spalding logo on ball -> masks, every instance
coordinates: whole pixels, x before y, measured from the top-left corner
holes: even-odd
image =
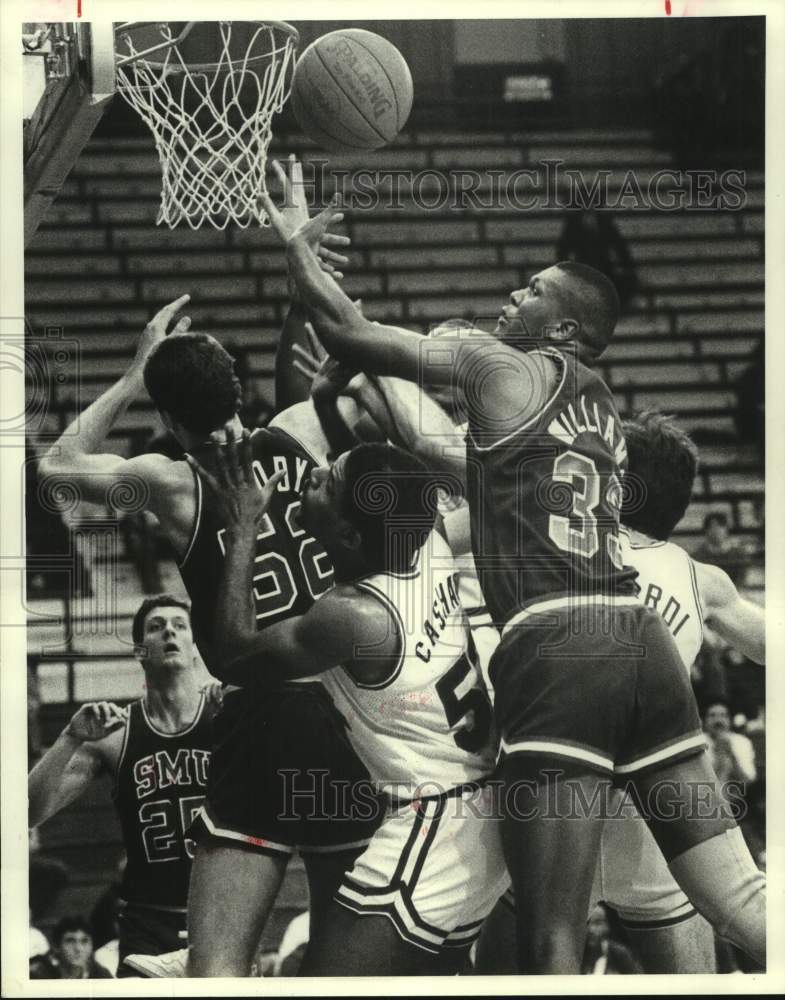
[[[406,123],[412,106],[413,84],[409,67],[398,49],[382,36],[360,29],[342,29],[322,36],[308,46],[297,63],[292,86],[292,107],[303,132],[325,149],[335,153],[377,149],[392,141]]]

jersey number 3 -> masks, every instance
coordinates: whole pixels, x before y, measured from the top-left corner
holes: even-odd
[[[594,460],[586,456],[570,450],[559,455],[554,462],[552,477],[553,482],[569,484],[572,488],[572,507],[569,515],[551,513],[549,520],[549,534],[553,542],[564,551],[589,559],[596,555],[600,546],[597,517],[595,511],[602,501],[601,492],[602,478],[598,472]],[[606,531],[605,536],[606,551],[613,565],[619,569],[623,568],[619,539],[613,531]],[[605,497],[607,506],[619,501],[621,490],[618,478],[613,472],[608,478]]]

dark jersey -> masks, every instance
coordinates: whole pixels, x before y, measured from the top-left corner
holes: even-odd
[[[541,411],[516,431],[493,443],[476,421],[470,420],[467,441],[468,486],[472,525],[472,544],[482,589],[495,623],[500,627],[526,605],[564,595],[634,593],[635,570],[623,566],[618,536],[621,481],[626,463],[626,448],[616,407],[608,387],[598,375],[578,361],[570,350],[545,348],[542,352],[553,358],[558,372],[557,387]]]
[[[260,490],[272,475],[281,470],[285,473],[273,496],[257,539],[253,588],[257,629],[306,612],[314,601],[333,585],[333,568],[325,551],[297,522],[301,492],[314,461],[301,445],[281,429],[258,429],[252,436],[253,465]],[[213,624],[225,550],[224,537],[225,529],[212,495],[196,472],[197,507],[193,536],[179,569],[192,603],[192,620],[194,633],[205,661],[220,677],[220,649],[209,653],[214,631]],[[206,459],[200,452],[194,454],[203,465]]]
[[[127,860],[121,891],[122,898],[130,902],[153,906],[182,909],[186,907],[191,863],[191,858],[185,834],[202,803],[205,794],[213,736],[212,712],[203,694],[194,721],[178,734],[167,734],[156,730],[147,715],[143,699],[131,704],[117,771],[114,798],[121,825]]]

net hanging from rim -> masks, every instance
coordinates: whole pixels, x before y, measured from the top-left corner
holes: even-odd
[[[161,201],[157,223],[173,228],[183,221],[195,230],[206,222],[221,230],[231,221],[246,229],[255,219],[261,226],[268,222],[259,200],[265,189],[265,171],[273,114],[281,111],[289,93],[298,38],[297,30],[284,22],[221,22],[138,22],[121,24],[115,29],[118,89],[152,130],[163,174]],[[200,44],[199,33],[209,33],[211,61],[195,61],[190,53]]]

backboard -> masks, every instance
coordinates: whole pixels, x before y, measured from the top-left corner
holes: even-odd
[[[76,159],[87,142],[115,92],[114,37],[112,22],[93,22],[89,24],[67,22],[25,23],[22,38],[24,81],[23,115],[25,247],[31,241],[43,216],[62,186]]]

